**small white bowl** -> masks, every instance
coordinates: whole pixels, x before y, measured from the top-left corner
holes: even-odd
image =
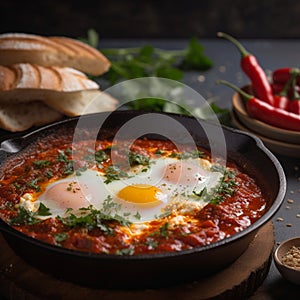
[[[291,282],[295,284],[300,285],[300,269],[296,269],[288,266],[282,263],[282,259],[283,257],[288,251],[292,246],[300,247],[300,237],[296,237],[291,239],[290,239],[283,242],[278,246],[273,255],[275,264],[278,270],[284,278]]]

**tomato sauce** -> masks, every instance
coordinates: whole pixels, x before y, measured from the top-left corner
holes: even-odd
[[[147,223],[147,229],[138,234],[132,234],[132,224],[125,225],[115,220],[103,220],[100,226],[91,226],[91,224],[74,224],[70,226],[58,218],[47,218],[43,220],[36,220],[34,214],[22,211],[25,216],[21,216],[19,203],[22,196],[27,193],[40,194],[44,191],[49,180],[53,182],[66,177],[79,168],[102,169],[110,165],[113,154],[121,168],[128,154],[125,150],[126,142],[121,141],[115,146],[108,140],[98,140],[97,142],[85,140],[75,144],[62,138],[51,142],[51,138],[47,143],[40,143],[33,149],[10,161],[4,166],[0,183],[0,215],[2,219],[18,230],[27,235],[47,243],[62,247],[81,251],[122,255],[131,255],[180,251],[210,244],[231,236],[245,229],[255,222],[266,212],[266,202],[259,187],[254,180],[242,171],[231,161],[226,168],[234,173],[233,184],[230,189],[233,193],[221,193],[221,202],[208,204],[185,222],[180,224],[172,223],[172,214],[157,219]],[[150,159],[162,155],[182,155],[171,141],[139,139],[129,149],[134,152]],[[202,157],[210,160],[209,153],[203,149],[199,149]]]

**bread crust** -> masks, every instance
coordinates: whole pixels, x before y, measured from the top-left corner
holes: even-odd
[[[87,78],[85,74],[77,70],[71,68],[53,67],[47,67],[26,63],[22,63],[9,66],[0,66],[0,103],[9,102],[25,102],[35,100],[46,100],[52,97],[56,98],[58,96],[62,97],[66,94],[71,93],[74,98],[77,92],[78,93],[90,90],[99,90],[99,87],[97,83]]]
[[[71,67],[91,75],[98,76],[108,71],[110,66],[109,60],[98,50],[84,43],[77,40],[65,37],[45,37],[37,35],[20,33],[8,33],[4,34],[0,34],[0,64],[8,66],[13,64],[22,63],[30,63],[45,66],[50,66]]]
[[[85,74],[77,70],[71,68],[53,67],[48,67],[25,63],[9,66],[0,66],[0,110],[5,111],[7,105],[10,112],[14,109],[18,109],[18,105],[23,105],[27,103],[31,106],[32,101],[39,101],[58,112],[67,116],[78,116],[82,114],[87,113],[106,111],[114,111],[118,103],[116,99],[101,91],[97,83],[87,78]],[[38,105],[34,106],[38,109]],[[0,117],[0,125],[1,123],[1,115]]]

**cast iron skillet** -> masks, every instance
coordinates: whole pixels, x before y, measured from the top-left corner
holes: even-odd
[[[96,287],[115,288],[146,288],[171,284],[198,279],[223,268],[238,258],[246,249],[260,227],[272,218],[282,203],[286,189],[286,182],[283,170],[276,158],[264,147],[261,141],[252,135],[228,128],[223,128],[229,159],[233,160],[250,175],[256,178],[268,203],[268,211],[255,223],[245,230],[219,242],[199,248],[185,251],[153,255],[121,256],[87,253],[65,249],[47,244],[29,237],[15,230],[0,219],[0,228],[5,238],[13,250],[21,257],[32,265],[63,280],[70,281],[80,284]],[[72,134],[79,118],[73,118],[39,129],[20,138],[6,140],[1,144],[0,155],[0,174],[6,161],[13,159],[42,138],[51,134]],[[84,116],[84,121],[86,133],[93,131],[101,118],[106,119],[99,134],[100,137],[108,137],[129,120],[143,114],[143,112],[123,111],[118,111],[110,114],[106,113],[93,114]],[[203,121],[197,121],[193,118],[174,114],[167,115],[184,125],[192,135],[197,144],[209,149],[208,141],[202,125],[212,129],[216,126]]]

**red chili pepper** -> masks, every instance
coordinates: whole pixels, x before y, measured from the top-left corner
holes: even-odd
[[[246,103],[248,113],[252,117],[269,124],[280,128],[297,131],[300,131],[300,115],[295,114],[275,107],[259,99],[254,96],[247,93],[228,82],[223,80],[219,80],[218,83],[223,84],[232,88],[248,101]]]
[[[281,91],[278,95],[274,95],[274,102],[273,106],[277,108],[284,109],[282,110],[290,111],[290,107],[291,101],[289,96],[288,95],[289,92],[293,94],[293,97],[298,97],[299,95],[295,88],[296,76],[297,76],[296,73],[293,73],[286,83]]]
[[[291,101],[290,101],[288,109],[289,111],[298,115],[300,115],[300,95],[297,90],[296,87],[296,80],[298,79],[298,75],[297,73],[293,73],[291,76],[292,86],[293,96]]]
[[[287,96],[281,95],[274,95],[274,102],[273,106],[276,108],[278,108],[288,111],[290,108],[291,101],[290,100]]]
[[[276,95],[280,94],[283,90],[285,86],[285,84],[283,83],[272,83],[271,86],[272,86],[273,94]],[[292,87],[290,87],[287,92],[287,94],[288,98],[292,99],[293,97],[294,92],[293,91]],[[300,92],[300,86],[298,85],[297,85],[294,87],[299,94]]]
[[[240,52],[242,57],[241,62],[241,67],[243,71],[244,71],[251,81],[252,85],[254,91],[256,96],[263,101],[272,105],[274,104],[274,100],[273,95],[271,84],[269,82],[265,72],[259,64],[255,56],[249,53],[236,39],[225,33],[219,32],[217,35],[228,40],[234,44],[238,48]]]
[[[300,99],[296,100],[294,100],[290,101],[289,108],[288,106],[289,111],[295,114],[300,115]]]
[[[274,71],[273,71],[272,75],[273,83],[277,83],[284,84],[291,78],[293,74],[298,73],[300,76],[300,70],[296,68],[281,68]],[[297,80],[297,84],[300,85],[300,77],[298,77]]]
[[[271,85],[272,89],[274,95],[278,94],[284,89],[285,85],[284,83],[276,83],[278,82],[274,83],[274,81]]]

